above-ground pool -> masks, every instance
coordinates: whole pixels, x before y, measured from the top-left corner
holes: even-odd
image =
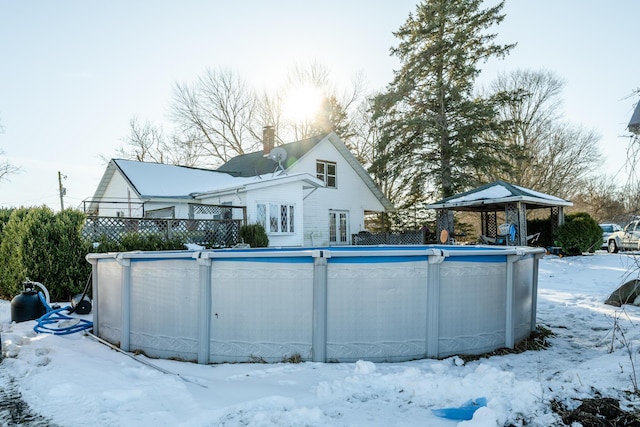
[[[142,352],[150,357],[169,358],[206,363],[256,361],[279,362],[295,356],[315,362],[402,361],[424,358],[441,358],[457,354],[480,354],[504,347],[511,348],[536,328],[536,304],[538,261],[544,254],[543,248],[480,246],[401,246],[353,247],[304,249],[242,249],[160,252],[130,252],[87,255],[93,267],[93,310],[94,334],[126,351]]]

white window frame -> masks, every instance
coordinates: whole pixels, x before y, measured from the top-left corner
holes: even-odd
[[[268,235],[293,235],[296,231],[296,227],[295,223],[297,211],[295,203],[273,202],[263,202],[261,201],[256,203],[256,222],[262,225]]]
[[[326,188],[337,188],[337,163],[335,162],[323,160],[316,160],[316,177],[324,182]],[[329,174],[329,166],[333,166],[334,172],[333,174]],[[334,179],[333,180],[333,185],[329,185],[330,178]],[[322,166],[322,171],[317,170]]]

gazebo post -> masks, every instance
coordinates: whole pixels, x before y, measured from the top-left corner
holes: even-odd
[[[512,202],[508,202],[510,203],[505,203],[505,222],[508,224],[513,224],[516,228],[516,234],[514,244],[518,244],[518,239],[520,234],[519,225],[519,214],[518,203]],[[507,245],[512,244],[507,238]]]
[[[497,213],[494,211],[491,212],[487,211],[482,211],[481,214],[481,235],[489,237],[495,238],[497,234]]]
[[[526,205],[523,203],[519,203],[519,211],[520,222],[518,226],[519,242],[520,246],[528,246],[527,214]]]
[[[562,206],[555,206],[550,208],[550,217],[551,235],[554,235],[557,230],[560,226],[564,224],[564,211]]]

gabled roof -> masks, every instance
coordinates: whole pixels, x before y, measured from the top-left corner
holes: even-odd
[[[94,196],[92,204],[96,204],[104,195],[108,184],[116,171],[120,171],[122,176],[139,198],[144,199],[162,198],[177,199],[190,199],[199,198],[205,195],[211,195],[217,192],[223,192],[246,188],[250,186],[256,187],[274,185],[286,181],[301,181],[305,188],[321,187],[323,183],[315,177],[308,174],[292,174],[285,180],[276,174],[268,174],[251,177],[238,177],[220,171],[164,164],[117,159],[112,159],[109,164]]]
[[[112,159],[109,163],[93,198],[98,200],[103,196],[107,186],[115,172],[119,170],[123,177],[140,198],[191,198],[193,193],[208,191],[220,186],[226,186],[232,184],[236,178],[229,174],[220,171],[172,165],[119,159]]]
[[[503,209],[506,203],[512,203],[523,202],[528,209],[561,206],[573,206],[572,202],[550,195],[498,180],[491,183],[483,185],[475,189],[456,195],[441,200],[426,206],[427,209],[448,209],[462,211],[474,211],[472,212],[493,211]]]
[[[628,127],[629,131],[635,134],[640,134],[640,103],[639,101],[636,105],[634,112],[628,125]]]
[[[274,172],[279,165],[273,160],[265,156],[264,151],[258,151],[241,155],[234,157],[216,170],[229,173],[235,176],[247,177],[265,174]],[[298,160],[325,138],[329,134],[323,134],[310,138],[277,146],[282,148],[287,152],[287,156],[282,166],[286,169],[291,166]]]
[[[307,139],[285,144],[278,146],[284,149],[287,153],[286,159],[282,165],[285,171],[291,167],[299,160],[310,152],[315,147],[324,140],[328,140],[336,149],[353,169],[367,187],[381,203],[384,207],[386,211],[395,211],[395,207],[378,187],[364,168],[342,141],[333,131],[329,133],[316,136]],[[238,176],[246,177],[275,172],[279,164],[264,155],[263,151],[259,151],[238,156],[233,158],[219,168],[218,171],[226,172]]]
[[[335,133],[332,132],[303,140],[279,146],[287,151],[287,157],[282,165],[285,170],[275,173],[279,165],[274,161],[264,155],[262,151],[241,155],[230,160],[217,170],[213,170],[146,162],[118,159],[111,159],[94,195],[90,209],[94,208],[97,201],[102,199],[114,174],[118,171],[140,199],[158,198],[185,199],[201,198],[215,193],[250,187],[254,188],[293,180],[302,182],[305,188],[312,188],[324,185],[313,174],[303,173],[287,174],[286,170],[306,155],[322,141],[328,140],[344,158],[388,212],[396,210],[355,157]]]

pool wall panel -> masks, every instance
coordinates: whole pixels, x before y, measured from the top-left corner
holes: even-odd
[[[427,264],[426,260],[417,262],[385,262],[365,264],[344,262],[335,263],[329,258],[328,269],[327,336],[327,358],[331,361],[355,361],[362,359],[377,361],[407,360],[425,357],[426,324],[423,320],[426,316]]]
[[[443,263],[441,267],[440,284],[438,351],[439,358],[455,354],[468,354],[482,352],[504,346],[505,338],[505,284],[506,269],[504,263],[451,261]]]
[[[527,337],[536,328],[534,300],[537,289],[534,282],[534,263],[537,262],[533,256],[528,256],[514,264],[514,337],[517,342]]]
[[[94,310],[94,325],[99,325],[99,335],[106,340],[119,346],[121,341],[122,325],[122,312],[121,308],[122,294],[122,278],[123,270],[121,265],[115,260],[105,259],[96,266],[99,285],[98,296],[94,291],[94,303],[96,307]],[[96,319],[97,312],[100,316]]]
[[[208,363],[259,361],[279,362],[293,356],[318,362],[399,361],[428,357],[441,358],[457,354],[480,354],[503,347],[512,347],[535,329],[538,261],[545,252],[538,248],[431,246],[225,250],[89,254],[86,259],[93,264],[94,333],[126,351],[140,351],[151,357],[170,358]]]
[[[191,260],[178,259],[180,260],[154,260],[132,261],[131,266],[131,284],[130,351],[141,351],[150,356],[164,358],[172,357],[188,360],[196,360],[198,345],[197,328],[192,327],[198,322],[198,268]]]
[[[298,354],[307,360],[311,358],[313,292],[313,263],[287,262],[283,259],[281,262],[213,261],[211,270],[212,300],[210,358],[211,362],[224,361],[247,361],[247,354],[251,359],[273,362]]]

